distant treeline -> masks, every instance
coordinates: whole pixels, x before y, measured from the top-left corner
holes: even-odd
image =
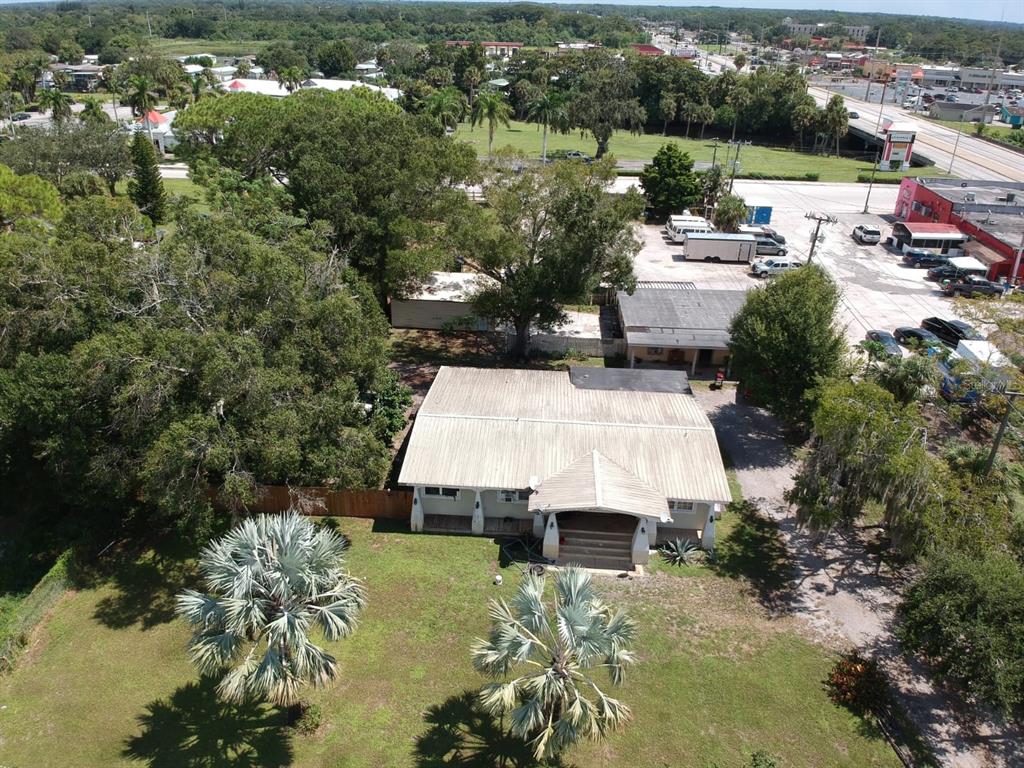
[[[520,41],[533,46],[547,46],[561,40],[586,40],[617,48],[647,38],[640,20],[654,20],[690,29],[748,34],[755,40],[778,42],[788,34],[781,23],[786,14],[801,22],[872,25],[871,42],[880,36],[881,45],[935,61],[951,59],[970,64],[992,64],[997,51],[1008,66],[1024,61],[1024,25],[912,16],[805,11],[629,6],[437,3],[326,3],[276,2],[188,3],[155,1],[149,2],[36,5],[17,6],[0,11],[0,37],[7,52],[42,48],[55,54],[62,43],[72,39],[88,53],[99,53],[113,39],[156,37],[207,39],[213,41],[292,41],[356,39],[374,44],[397,39],[426,43],[449,39]]]

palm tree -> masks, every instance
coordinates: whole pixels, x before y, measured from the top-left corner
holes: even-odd
[[[111,66],[105,66],[101,73],[99,82],[100,86],[109,92],[111,96],[111,103],[114,114],[115,123],[119,123],[119,117],[117,111],[117,97],[120,89],[118,83],[115,69]]]
[[[662,92],[659,102],[659,110],[663,119],[663,136],[667,136],[667,127],[670,122],[676,118],[678,109],[678,95],[672,93]]]
[[[337,660],[311,640],[314,629],[330,642],[350,635],[356,627],[358,616],[366,602],[364,585],[345,571],[346,539],[291,510],[283,515],[263,515],[248,519],[202,550],[198,567],[210,595],[187,589],[176,597],[176,612],[195,631],[188,645],[192,661],[202,675],[222,675],[217,691],[223,699],[235,703],[256,698],[291,708],[291,715],[297,714],[300,685],[322,686],[338,676]]]
[[[424,102],[426,112],[437,119],[445,128],[454,130],[459,121],[463,119],[467,110],[466,96],[453,86],[434,91],[427,96]]]
[[[701,131],[700,138],[703,139],[705,134],[706,126],[714,121],[715,117],[715,109],[708,103],[703,103],[701,106],[694,119],[701,124]]]
[[[565,130],[567,126],[568,115],[566,106],[567,100],[564,93],[548,89],[540,92],[527,106],[527,119],[532,122],[541,123],[543,127],[542,150],[542,160],[547,161],[547,141],[549,128],[558,131]]]
[[[818,119],[818,109],[814,103],[800,103],[793,110],[791,114],[791,124],[794,130],[798,131],[800,149],[803,149],[805,132],[814,127]]]
[[[126,87],[125,100],[131,108],[133,115],[142,116],[147,114],[156,107],[158,100],[155,82],[146,75],[133,75],[127,80]]]
[[[52,121],[57,124],[61,124],[72,116],[72,109],[73,99],[67,94],[55,88],[51,88],[41,91],[38,95],[38,103],[41,108],[45,110],[49,110]]]
[[[282,87],[286,88],[289,94],[300,87],[305,78],[305,73],[298,67],[283,67],[277,74],[277,80]]]
[[[482,707],[494,716],[510,716],[512,734],[531,743],[537,760],[549,759],[584,738],[599,739],[622,726],[631,717],[628,706],[606,694],[595,682],[592,672],[599,667],[607,670],[614,686],[623,682],[625,668],[636,660],[628,647],[635,637],[635,625],[628,617],[604,604],[594,590],[589,573],[571,565],[555,575],[553,612],[544,600],[545,579],[531,575],[526,576],[509,604],[503,600],[490,602],[491,630],[488,640],[477,639],[471,650],[475,669],[497,681],[488,685],[479,693]]]
[[[83,109],[78,113],[78,117],[83,123],[102,124],[110,123],[110,118],[104,110],[99,100],[94,97],[82,97]]]
[[[827,103],[824,113],[824,126],[827,133],[835,138],[836,155],[839,156],[839,144],[841,137],[847,134],[849,127],[849,114],[845,107],[844,99],[840,94],[834,94]]]
[[[686,120],[685,138],[689,138],[691,123],[699,117],[701,105],[695,102],[686,102],[680,105],[678,118]]]
[[[495,91],[488,91],[478,95],[472,109],[471,118],[471,127],[487,122],[489,131],[488,150],[488,160],[493,158],[493,143],[495,128],[499,122],[508,128],[510,126],[511,108],[503,95]]]
[[[479,86],[482,80],[482,76],[480,70],[474,66],[469,66],[464,70],[461,81],[462,86],[468,90],[469,94],[469,104],[471,105],[475,102],[476,90]]]
[[[752,99],[750,92],[744,86],[735,86],[726,99],[734,111],[731,141],[735,141],[737,125],[741,113],[750,103]]]

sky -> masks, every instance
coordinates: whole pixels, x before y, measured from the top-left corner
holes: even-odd
[[[1024,24],[1024,0],[570,0],[577,3],[627,5],[694,6],[710,6],[734,8],[781,9],[797,11],[818,10],[829,10],[853,12],[888,13],[903,15],[921,15],[994,21],[1002,21]],[[557,0],[535,0],[542,2],[557,2]]]

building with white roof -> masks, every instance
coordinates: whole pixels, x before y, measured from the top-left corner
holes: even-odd
[[[707,548],[714,545],[715,523],[731,496],[715,433],[703,408],[692,394],[685,372],[590,368],[557,371],[442,367],[416,416],[398,481],[414,488],[411,522],[412,530],[498,535],[532,533],[543,540],[544,556],[557,563],[576,562],[597,567],[630,567],[648,562],[650,547],[667,538],[690,537]]]

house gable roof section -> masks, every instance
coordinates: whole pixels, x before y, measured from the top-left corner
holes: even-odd
[[[566,372],[507,369],[441,368],[417,415],[399,478],[401,484],[490,489],[524,489],[545,481],[594,449],[668,498],[726,503],[731,497],[715,435],[703,408],[692,395],[664,392],[575,387]]]
[[[543,482],[530,497],[527,509],[544,513],[568,511],[594,511],[651,517],[664,523],[671,521],[665,496],[632,473],[604,456],[598,450],[593,450]]]

